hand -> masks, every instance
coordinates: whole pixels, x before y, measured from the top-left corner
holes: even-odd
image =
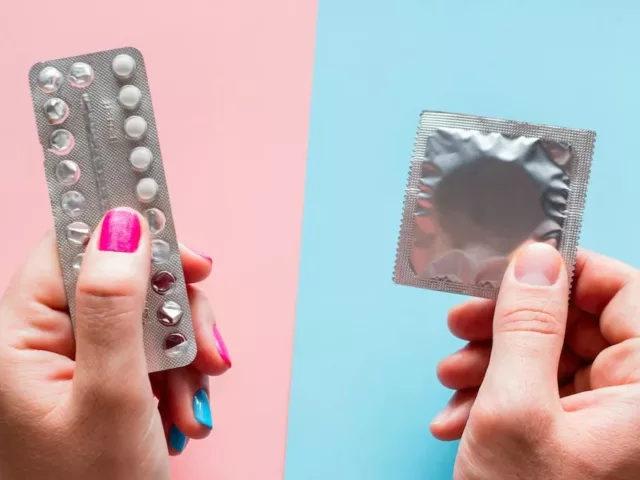
[[[471,301],[451,311],[449,321],[451,332],[470,343],[463,349],[441,362],[437,374],[444,385],[457,391],[448,407],[432,423],[432,433],[443,441],[462,438],[455,467],[454,479],[546,479],[640,479],[640,273],[631,267],[597,254],[581,251],[578,256],[571,303],[568,302],[569,286],[564,263],[555,249],[539,243],[526,248],[518,254],[506,273],[497,302]]]
[[[0,304],[0,476],[3,480],[58,479],[156,480],[169,478],[169,452],[176,455],[185,448],[187,437],[199,439],[207,436],[212,428],[207,375],[219,375],[230,367],[229,357],[216,328],[212,311],[203,293],[189,285],[190,301],[198,350],[197,357],[191,366],[148,376],[142,340],[142,321],[150,269],[150,235],[146,222],[134,211],[118,209],[108,213],[87,246],[76,288],[76,339],[72,331],[59,263],[55,237],[48,233],[11,282]],[[187,283],[204,280],[211,271],[211,260],[181,246],[180,251]]]

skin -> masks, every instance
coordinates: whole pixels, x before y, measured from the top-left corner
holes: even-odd
[[[438,376],[442,384],[456,391],[450,403],[431,425],[432,433],[441,440],[461,440],[454,473],[455,480],[486,479],[581,479],[638,479],[640,470],[640,275],[636,269],[612,259],[586,251],[579,251],[570,303],[568,279],[562,260],[554,248],[545,247],[543,263],[549,268],[558,268],[558,280],[552,285],[535,286],[519,281],[517,275],[519,253],[507,272],[497,302],[476,300],[465,303],[450,312],[448,321],[452,334],[469,342],[466,347],[443,360],[438,367]]]
[[[19,479],[166,479],[170,477],[168,456],[178,454],[167,447],[167,434],[172,423],[191,439],[205,438],[211,430],[196,421],[192,408],[193,396],[201,387],[208,391],[208,376],[222,374],[229,368],[217,351],[212,330],[215,320],[207,297],[193,285],[207,278],[211,270],[211,261],[180,245],[180,252],[189,289],[198,354],[191,366],[157,374],[147,375],[142,342],[142,319],[150,268],[150,236],[146,223],[141,219],[142,231],[138,250],[132,253],[100,252],[96,233],[87,247],[77,286],[76,338],[72,331],[54,235],[47,233],[11,281],[0,303],[0,476],[6,480]]]
[[[432,424],[433,435],[444,440],[461,439],[454,479],[637,479],[640,468],[640,314],[638,304],[640,274],[633,268],[595,253],[579,252],[573,296],[568,306],[568,276],[556,250],[547,246],[543,268],[556,271],[557,280],[552,285],[529,285],[518,276],[520,251],[506,274],[498,302],[472,301],[452,310],[448,322],[453,333],[470,344],[438,365],[438,375],[442,383],[456,392],[449,406]],[[47,234],[12,281],[0,304],[0,472],[5,479],[169,479],[169,472],[167,438],[168,427],[174,423],[191,438],[204,438],[210,431],[196,422],[190,409],[194,392],[207,385],[207,376],[222,374],[228,367],[218,353],[211,330],[215,319],[204,295],[191,286],[190,297],[199,352],[192,366],[152,376],[146,374],[141,338],[141,318],[149,273],[149,233],[144,222],[139,250],[127,257],[97,252],[95,236],[89,244],[78,283],[76,340],[72,334],[53,234]],[[210,274],[211,263],[184,247],[180,250],[188,283],[200,282]]]

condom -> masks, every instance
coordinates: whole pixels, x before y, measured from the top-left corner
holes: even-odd
[[[595,132],[460,114],[426,111],[421,116],[406,190],[403,215],[393,280],[399,284],[487,298],[496,298],[505,272],[511,260],[519,249],[533,242],[545,242],[560,251],[572,278],[595,142]]]

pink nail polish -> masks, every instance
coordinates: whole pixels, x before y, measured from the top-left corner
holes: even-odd
[[[195,249],[189,247],[192,252],[201,257],[205,259],[211,263],[213,263],[213,259],[208,255],[202,252]]]
[[[141,225],[138,217],[134,212],[123,209],[115,209],[108,212],[105,217],[103,223],[98,246],[99,250],[104,251],[130,253],[135,252],[139,244],[141,233]]]
[[[213,327],[213,331],[216,343],[216,347],[221,357],[226,364],[231,367],[232,363],[228,351],[221,335],[219,331],[215,325]]]

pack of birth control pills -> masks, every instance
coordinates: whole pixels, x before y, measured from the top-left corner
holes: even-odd
[[[144,60],[140,52],[132,47],[112,50],[37,63],[30,70],[29,79],[39,138],[44,152],[44,163],[66,291],[72,319],[75,325],[75,288],[85,246],[104,214],[114,207],[128,207],[137,210],[147,219],[152,235],[151,258],[152,268],[144,319],[144,341],[148,370],[152,372],[181,367],[192,362],[197,353],[187,292],[173,220]]]
[[[495,299],[507,266],[518,249],[533,242],[545,242],[559,249],[572,277],[595,141],[595,132],[459,114],[425,111],[421,116],[406,191],[394,279],[398,284]]]

